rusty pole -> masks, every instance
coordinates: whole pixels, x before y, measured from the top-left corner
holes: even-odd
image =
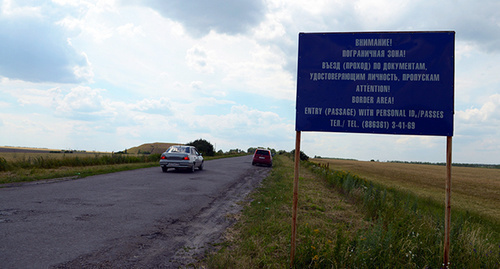
[[[445,225],[444,249],[443,268],[449,268],[450,237],[451,212],[451,178],[452,156],[452,137],[447,135],[446,163],[446,182],[445,186],[446,190],[445,201]]]
[[[292,228],[291,243],[291,247],[290,268],[293,268],[296,247],[295,242],[296,244],[296,234],[297,222],[296,224],[297,217],[298,195],[299,168],[300,158],[300,142],[301,132],[296,130],[295,160],[294,171],[293,194],[292,217]]]

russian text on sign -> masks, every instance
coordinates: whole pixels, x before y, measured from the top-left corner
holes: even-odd
[[[377,33],[315,33],[299,35],[299,58],[298,62],[296,131],[319,131],[406,134],[429,135],[452,135],[453,129],[454,59],[454,32],[381,32]]]

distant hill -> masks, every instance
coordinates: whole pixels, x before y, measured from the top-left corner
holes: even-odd
[[[178,145],[181,143],[163,143],[158,142],[154,143],[148,143],[135,147],[133,147],[127,150],[127,153],[134,154],[145,153],[156,154],[160,154],[167,150],[170,146],[174,145]]]

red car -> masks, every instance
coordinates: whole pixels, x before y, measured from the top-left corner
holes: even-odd
[[[272,165],[272,156],[270,150],[264,149],[256,149],[256,150],[253,156],[252,165],[260,164],[269,166],[270,168]]]

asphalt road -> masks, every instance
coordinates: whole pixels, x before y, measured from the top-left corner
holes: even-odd
[[[144,268],[151,267],[174,268],[191,263],[221,237],[222,232],[235,221],[227,217],[241,210],[240,201],[261,182],[271,169],[251,165],[251,155],[233,158],[206,161],[204,170],[192,173],[170,171],[164,174],[159,167],[121,172],[53,183],[31,184],[0,189],[0,268],[79,268],[86,267],[115,268]]]

